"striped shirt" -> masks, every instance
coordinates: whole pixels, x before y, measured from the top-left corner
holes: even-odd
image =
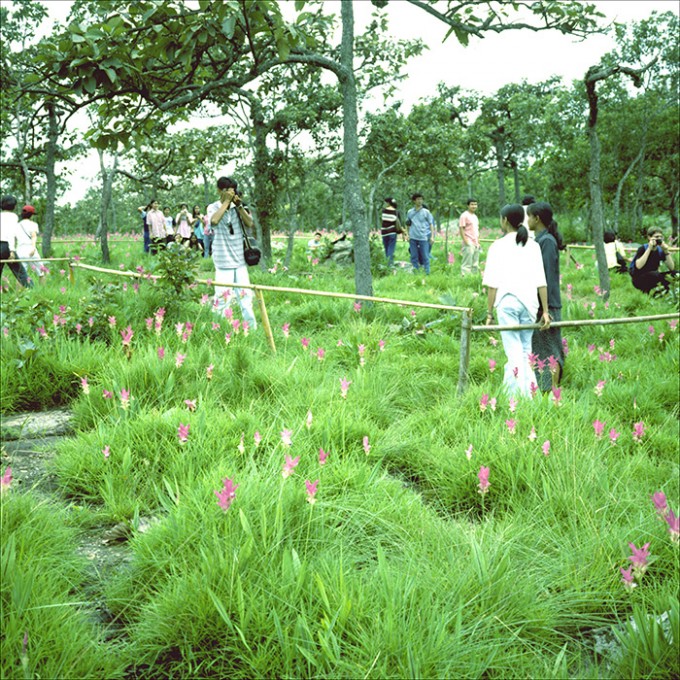
[[[397,233],[397,226],[398,214],[396,208],[390,206],[383,208],[382,215],[381,234],[383,236]]]
[[[235,269],[241,266],[245,266],[244,251],[244,239],[240,221],[233,203],[226,211],[217,225],[212,225],[214,236],[212,255],[215,266],[219,269]],[[219,200],[208,206],[207,214],[209,221],[222,205]]]

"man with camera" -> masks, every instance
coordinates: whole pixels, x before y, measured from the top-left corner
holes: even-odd
[[[634,287],[648,294],[658,288],[658,292],[668,291],[670,286],[669,278],[675,275],[674,262],[660,229],[652,227],[647,232],[649,242],[639,248],[630,265],[630,270]],[[662,262],[666,264],[668,272],[660,272],[659,268]]]
[[[222,285],[215,285],[214,311],[223,316],[230,304],[232,291],[238,300],[243,318],[251,329],[255,329],[257,325],[253,310],[253,291],[249,289],[233,289],[227,284],[250,284],[244,253],[244,229],[251,229],[254,223],[252,217],[245,207],[237,190],[237,184],[232,178],[220,177],[217,182],[219,200],[208,206],[207,215],[214,234],[212,257],[215,265],[215,281]]]

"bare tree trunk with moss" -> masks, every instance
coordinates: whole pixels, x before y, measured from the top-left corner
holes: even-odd
[[[56,195],[56,174],[55,170],[57,146],[59,135],[57,113],[54,102],[48,102],[46,107],[48,114],[48,137],[46,147],[45,165],[46,183],[46,202],[42,244],[42,253],[43,257],[50,257],[52,253],[51,242],[52,236],[54,232],[54,222]]]
[[[111,203],[113,182],[117,171],[118,155],[118,151],[115,151],[112,168],[108,171],[105,165],[103,150],[98,149],[102,179],[102,192],[100,206],[100,216],[97,234],[100,241],[102,256],[102,260],[105,264],[110,262],[110,253],[108,245],[108,215],[109,207]]]

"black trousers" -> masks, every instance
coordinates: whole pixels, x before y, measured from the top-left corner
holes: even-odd
[[[25,269],[21,263],[17,262],[7,263],[10,269],[16,278],[23,287],[32,287],[31,283],[28,281],[28,277]],[[10,258],[10,252],[9,243],[6,241],[0,241],[0,260],[5,260]],[[0,262],[0,275],[4,267],[6,262]]]

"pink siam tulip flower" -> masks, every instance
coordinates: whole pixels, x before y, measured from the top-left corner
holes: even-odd
[[[607,381],[603,380],[599,380],[594,390],[594,391],[597,397],[601,397],[605,386]]]
[[[410,312],[411,317],[415,319],[416,317],[416,310],[412,309]]]
[[[669,326],[672,332],[676,330],[678,325],[678,320],[676,319],[674,319],[669,322]]]
[[[326,353],[324,348],[319,347],[316,354],[319,361],[323,361]]]
[[[602,362],[612,362],[617,359],[617,356],[607,351],[608,352],[601,353],[599,356],[599,360]]]
[[[311,505],[315,504],[316,500],[315,496],[317,492],[317,489],[319,481],[318,479],[313,482],[306,480],[305,482],[307,497],[307,502],[311,504]]]
[[[481,412],[485,412],[487,408],[487,406],[489,402],[489,395],[487,394],[483,394],[481,398],[479,403],[479,407]]]
[[[250,328],[249,323],[246,319],[242,323],[242,328],[244,336],[246,337],[250,334],[249,333]]]
[[[307,350],[309,346],[309,339],[305,337],[301,338],[301,343],[303,350]]]
[[[214,364],[210,364],[210,365],[206,367],[206,377],[208,381],[212,380],[214,368]]]
[[[664,516],[667,514],[669,509],[667,504],[667,500],[665,495],[662,491],[658,491],[653,494],[651,498],[656,510],[659,515]]]
[[[449,265],[453,265],[455,261],[455,257],[453,252],[449,252],[447,257],[447,261]]]
[[[365,345],[361,344],[359,344],[358,347],[358,352],[360,357],[363,357],[365,352]]]
[[[628,558],[636,572],[644,573],[648,565],[649,549],[650,543],[648,542],[639,549],[632,543],[628,543],[632,553]]]
[[[587,347],[589,353],[591,354],[595,351],[596,347],[596,345],[594,344],[589,344]]]
[[[231,341],[231,335],[230,333],[226,333],[225,336],[225,344],[228,345]]]
[[[543,443],[542,447],[542,451],[545,456],[549,456],[550,450],[551,445],[549,440],[547,440]]]
[[[189,411],[193,412],[195,411],[197,406],[197,402],[196,400],[192,400],[186,399],[184,402]]]
[[[341,398],[346,399],[348,392],[349,387],[352,383],[352,381],[349,381],[346,378],[340,379],[341,387]]]
[[[496,361],[493,359],[489,359],[488,363],[489,367],[489,371],[492,373],[495,371],[496,367]]]
[[[557,387],[552,387],[552,394],[554,403],[556,406],[560,406],[561,400],[561,388]]]
[[[336,346],[341,347],[344,345],[342,339],[338,339]]]
[[[365,452],[366,455],[370,454],[371,446],[369,443],[369,437],[364,435],[363,440],[363,448]]]
[[[530,433],[529,432],[528,438],[530,441],[534,441],[537,439],[537,435],[536,430],[534,426],[532,426]]]
[[[558,371],[559,365],[558,361],[557,361],[553,355],[548,356],[548,363],[549,369],[551,373],[555,373]]]
[[[566,358],[568,356],[569,352],[568,339],[564,338],[563,337],[562,342],[563,353]]]
[[[622,578],[621,580],[625,587],[630,590],[634,589],[637,585],[634,580],[633,567],[631,567],[627,570],[621,567],[620,571]]]
[[[534,371],[537,369],[537,365],[538,357],[537,355],[533,353],[529,353],[528,357],[530,369]]]
[[[356,313],[360,313],[362,307],[360,302],[356,302],[353,306],[354,310]]]
[[[284,323],[282,327],[282,332],[285,338],[287,338],[289,337],[289,333],[290,325],[289,323]]]
[[[11,485],[12,481],[12,472],[11,467],[7,467],[3,475],[0,479],[0,493],[3,493],[9,489]]]
[[[513,419],[506,419],[505,423],[509,432],[509,434],[514,435],[516,431],[516,421]]]
[[[495,398],[491,398],[489,402],[489,406],[491,409],[491,410],[495,412],[497,403],[497,399]]]
[[[93,318],[92,316],[88,318],[88,325],[91,327],[93,327],[94,323],[94,316]]]
[[[609,432],[609,436],[610,442],[612,445],[616,445],[616,443],[620,435],[619,431],[618,433],[615,428],[611,428]]]
[[[109,316],[108,318],[108,322],[111,328],[115,328],[116,326],[116,317],[114,316]]]
[[[129,405],[130,399],[130,393],[129,391],[125,389],[121,389],[120,398],[121,402],[121,406],[123,409],[127,409]]]
[[[189,424],[183,425],[185,424],[180,424],[178,428],[178,438],[181,445],[187,442],[190,428]]]
[[[257,431],[256,431],[253,436],[254,442],[255,447],[258,447],[261,442],[262,438],[261,434]]]
[[[120,332],[122,339],[122,345],[129,347],[134,333],[130,325],[124,330],[121,330]]]
[[[180,368],[183,364],[186,358],[186,355],[184,355],[178,352],[176,355],[175,360],[175,364],[176,368]]]
[[[292,446],[292,431],[285,429],[280,432],[280,434],[283,446],[288,447]]]
[[[519,368],[518,367],[514,367],[512,371],[513,375],[513,376],[516,380],[518,377],[519,372]]]
[[[648,331],[650,335],[655,335],[655,329],[653,325],[651,325],[648,327]]]
[[[184,323],[180,322],[179,321],[176,325],[175,323],[175,329],[178,337],[181,337],[184,331]]]
[[[594,420],[592,424],[594,429],[594,431],[596,438],[601,439],[603,434],[606,423],[598,420]]]
[[[145,319],[145,322],[147,330],[150,331],[152,330],[154,321],[153,317],[150,317]]]
[[[86,376],[82,378],[81,379],[81,387],[84,394],[87,395],[90,393],[90,390],[87,378],[87,376]]]
[[[295,468],[298,464],[300,460],[299,456],[292,458],[286,454],[285,461],[282,472],[282,476],[284,479],[287,478],[293,474]]]
[[[669,527],[669,531],[671,538],[674,542],[680,542],[680,516],[676,516],[673,511],[669,508],[668,514],[664,517]]]
[[[232,479],[226,478],[223,481],[223,489],[220,491],[214,491],[214,492],[218,499],[218,504],[221,509],[226,512],[230,507],[236,497],[235,492],[239,487],[239,485],[234,485]]]
[[[81,334],[82,328],[82,324],[78,323],[75,326],[76,333],[79,335]],[[6,328],[2,330],[5,331],[9,331]],[[7,333],[4,334],[7,335]]]
[[[210,299],[210,296],[207,294],[203,294],[200,299],[200,303],[203,307],[204,306],[209,303]]]
[[[489,480],[490,468],[482,466],[478,473],[478,477],[479,483],[478,485],[479,489],[478,493],[479,493],[483,496],[487,493],[490,486]]]
[[[642,439],[645,434],[645,430],[644,423],[641,421],[634,424],[633,439],[635,442],[640,443]]]
[[[232,323],[232,328],[235,335],[237,335],[238,334],[241,327],[241,321],[238,319],[233,319],[231,323]]]
[[[378,343],[379,349],[379,351],[383,352],[385,348],[385,341],[381,339]]]
[[[538,388],[537,384],[532,381],[530,384],[530,398],[534,399],[533,398],[536,394],[538,392]]]
[[[211,322],[211,327],[213,331],[217,331],[220,330],[220,324],[216,322]]]
[[[312,412],[313,411],[309,410],[308,411],[306,419],[306,423],[305,423],[308,430],[311,429],[313,418]]]
[[[105,459],[108,459],[110,455],[110,447],[111,446],[107,445],[102,449],[102,455],[103,453]]]
[[[498,345],[498,340],[494,337],[490,335],[489,337],[489,341],[492,346],[495,347]]]
[[[509,402],[509,409],[511,413],[514,413],[517,407],[518,402],[513,398],[515,397],[510,397]]]
[[[660,343],[662,343],[665,337],[665,332],[664,334],[663,332],[659,334],[658,339]]]
[[[104,399],[112,399],[114,396],[113,392],[105,389],[103,389],[103,391],[102,395]]]
[[[470,460],[471,460],[473,450],[473,446],[471,443],[465,453],[467,459]]]

